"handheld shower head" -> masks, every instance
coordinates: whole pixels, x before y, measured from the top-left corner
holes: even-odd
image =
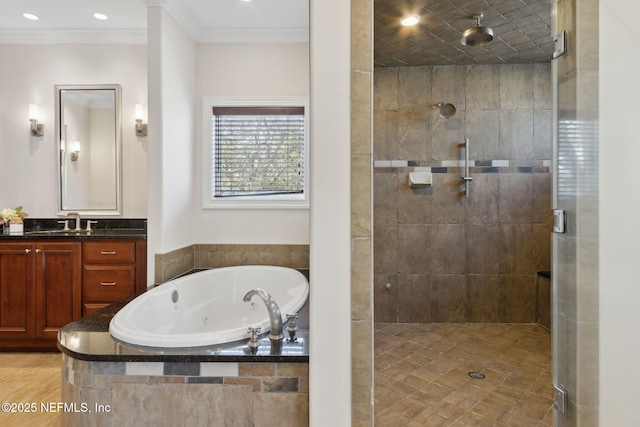
[[[480,25],[480,21],[483,16],[482,12],[480,14],[472,16],[476,21],[476,25],[464,31],[460,40],[461,44],[467,46],[477,46],[485,44],[490,42],[494,39],[494,34],[492,29],[488,27],[484,27]]]
[[[448,119],[454,116],[456,112],[456,109],[454,105],[450,103],[438,102],[439,103],[433,105],[431,109],[439,109],[439,114],[441,118]]]

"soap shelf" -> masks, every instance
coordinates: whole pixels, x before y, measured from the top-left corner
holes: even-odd
[[[426,172],[422,171],[418,171],[414,172],[410,172],[408,177],[409,181],[409,188],[420,188],[432,185],[432,174],[430,171]]]

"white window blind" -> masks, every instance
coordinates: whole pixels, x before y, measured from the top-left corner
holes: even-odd
[[[305,151],[305,126],[304,107],[271,107],[267,106],[251,107],[213,107],[213,134],[212,155],[213,167],[212,182],[213,198],[225,198],[247,196],[268,196],[288,194],[300,194],[304,192]]]

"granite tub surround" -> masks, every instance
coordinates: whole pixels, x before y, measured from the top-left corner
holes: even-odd
[[[296,341],[284,340],[280,346],[273,346],[264,333],[261,338],[257,353],[251,352],[244,341],[219,345],[173,349],[134,346],[114,340],[108,332],[108,324],[113,315],[129,301],[125,300],[65,326],[59,333],[59,347],[63,354],[61,399],[68,404],[87,405],[91,412],[67,412],[63,414],[63,425],[67,426],[210,425],[264,426],[275,425],[306,426],[309,421],[308,330],[298,330]]]
[[[374,100],[374,306],[375,320],[383,322],[487,322],[534,323],[537,317],[537,272],[550,269],[552,154],[550,64],[489,65],[375,68]],[[471,181],[469,195],[465,195],[461,178],[460,145],[466,136],[470,139]],[[433,185],[421,188],[409,188],[408,174],[418,170],[432,173]],[[454,117],[444,121],[431,107],[431,101],[452,102],[458,110]]]
[[[189,272],[195,270],[244,265],[269,265],[308,270],[309,266],[309,245],[276,245],[254,244],[196,244],[177,249],[165,254],[155,254],[155,275],[154,284],[163,283]]]
[[[78,360],[118,362],[179,362],[186,363],[243,361],[248,362],[270,362],[307,363],[309,352],[308,327],[308,302],[299,312],[298,324],[301,329],[297,332],[295,341],[285,340],[278,346],[273,346],[265,333],[260,336],[260,346],[255,354],[250,351],[245,341],[205,346],[177,348],[146,347],[125,343],[113,338],[109,333],[109,324],[113,316],[135,296],[132,296],[66,325],[58,332],[58,348],[64,353]]]

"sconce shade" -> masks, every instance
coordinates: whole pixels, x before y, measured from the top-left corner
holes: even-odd
[[[39,117],[38,116],[38,105],[34,104],[29,104],[29,120],[35,120],[37,121]]]
[[[29,104],[29,119],[31,123],[31,136],[43,136],[43,125],[38,123],[38,104]]]
[[[135,121],[136,123],[135,128],[136,136],[141,137],[146,137],[148,132],[147,128],[147,124],[143,124],[143,115],[144,117],[143,105],[139,104],[135,104]]]
[[[72,144],[70,156],[71,157],[71,161],[77,161],[79,157],[80,149],[80,142],[78,141],[74,141],[74,143]]]

